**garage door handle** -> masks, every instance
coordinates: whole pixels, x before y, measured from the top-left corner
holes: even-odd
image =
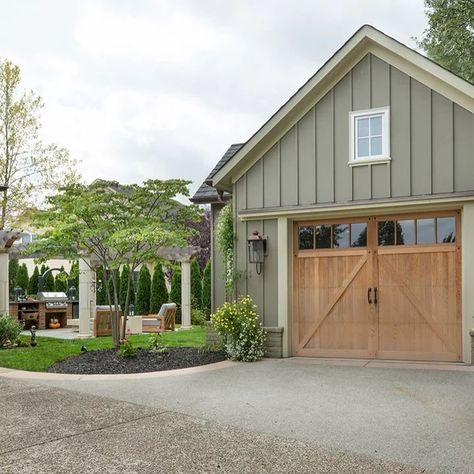
[[[377,304],[378,303],[378,299],[377,295],[378,289],[376,288],[374,288],[374,304]]]
[[[368,303],[371,304],[372,304],[371,293],[372,292],[372,288],[369,288],[368,291],[367,295]]]

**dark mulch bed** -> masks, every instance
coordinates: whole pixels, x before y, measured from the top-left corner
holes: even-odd
[[[166,353],[158,354],[148,349],[137,349],[136,357],[130,358],[121,357],[116,349],[110,349],[85,352],[54,364],[49,368],[47,372],[77,374],[118,374],[139,373],[157,371],[163,371],[204,365],[225,360],[223,352],[213,352],[203,351],[197,348],[183,347],[170,347]]]

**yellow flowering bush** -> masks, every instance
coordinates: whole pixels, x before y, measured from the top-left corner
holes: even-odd
[[[224,348],[229,358],[242,361],[249,362],[255,361],[263,357],[264,353],[264,345],[266,337],[266,332],[262,326],[257,313],[257,309],[252,300],[249,296],[244,296],[231,303],[226,302],[211,317],[212,324],[216,331],[223,337],[224,343]]]

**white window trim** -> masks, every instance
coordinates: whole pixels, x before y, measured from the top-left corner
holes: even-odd
[[[390,152],[390,106],[363,110],[354,111],[349,113],[349,133],[350,147],[349,166],[361,166],[376,163],[387,163],[391,161]],[[357,159],[355,155],[356,151],[355,142],[356,134],[355,130],[356,118],[366,116],[374,115],[377,114],[382,114],[382,154],[380,155]]]

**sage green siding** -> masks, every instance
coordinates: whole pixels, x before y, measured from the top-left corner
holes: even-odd
[[[277,291],[277,223],[276,219],[263,220],[244,222],[237,218],[235,225],[236,238],[234,255],[236,271],[235,276],[236,280],[235,284],[236,296],[250,295],[257,306],[262,322],[265,326],[276,326],[278,321],[277,306],[278,295]],[[255,265],[248,263],[248,256],[247,237],[255,231],[267,237],[267,254],[261,274],[257,274]],[[234,204],[236,213],[245,208],[247,200],[246,191],[248,184],[243,177],[234,184]]]
[[[246,183],[246,202],[241,209],[272,208],[330,203],[345,203],[353,201],[397,198],[474,190],[474,115],[374,55],[368,54],[298,121],[242,178]],[[390,105],[390,163],[352,167],[348,166],[349,156],[349,112]]]

